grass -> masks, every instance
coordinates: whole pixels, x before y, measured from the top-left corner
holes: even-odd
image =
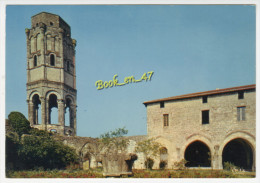
[[[126,176],[122,176],[122,178],[255,178],[255,172],[236,172],[221,170],[199,170],[133,170],[133,175],[130,177]],[[104,178],[100,169],[94,170],[48,170],[46,171],[42,170],[20,171],[9,171],[5,174],[7,178]]]

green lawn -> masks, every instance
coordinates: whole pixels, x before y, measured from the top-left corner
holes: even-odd
[[[129,177],[127,176],[122,176],[122,178],[255,178],[255,172],[235,172],[220,170],[133,170],[133,175]],[[53,170],[45,171],[41,170],[37,171],[35,170],[33,171],[9,171],[5,174],[7,178],[104,178],[101,170],[87,170],[89,171],[81,170]]]

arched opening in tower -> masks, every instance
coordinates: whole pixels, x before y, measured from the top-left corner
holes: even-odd
[[[39,98],[39,95],[37,94],[35,94],[32,99],[33,103],[33,122],[35,125],[40,124],[41,124],[41,102]]]
[[[244,140],[240,138],[238,138],[231,141],[226,144],[223,150],[222,156],[222,160],[223,166],[224,168],[224,163],[227,162],[231,163],[236,166],[245,170],[252,170],[253,166],[253,152],[251,146]]]
[[[55,94],[51,94],[49,98],[49,124],[58,124],[58,109],[57,96]]]
[[[71,99],[67,98],[66,100],[65,111],[65,126],[69,126],[69,127],[73,128],[73,116],[72,103]]]
[[[207,145],[200,141],[195,141],[188,146],[185,151],[185,160],[188,161],[185,165],[187,167],[211,167],[210,152],[210,151]]]

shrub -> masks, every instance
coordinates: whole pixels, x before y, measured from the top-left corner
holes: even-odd
[[[38,167],[42,167],[45,169],[64,168],[69,164],[76,161],[77,157],[75,151],[69,147],[64,145],[61,143],[56,141],[52,138],[49,136],[44,136],[26,135],[28,136],[24,136],[22,140],[22,144],[18,151],[19,158],[23,161],[26,166],[27,169],[34,169]]]
[[[16,163],[19,161],[17,151],[19,146],[19,142],[14,140],[14,139],[8,136],[6,136],[6,157],[5,155],[6,159],[6,170],[12,169],[16,169]]]
[[[160,154],[161,143],[156,142],[154,138],[150,138],[150,139],[143,140],[137,143],[137,145],[135,149],[135,152],[139,153],[143,153],[145,157],[146,160],[145,163],[147,169],[152,169],[149,167],[152,167],[151,164],[151,160],[154,161],[151,158],[153,157],[154,158]],[[152,162],[152,165],[154,164]],[[150,161],[150,166],[149,164]]]
[[[167,165],[167,162],[165,161],[161,161],[159,165],[160,169],[165,169]]]
[[[238,169],[240,168],[236,166],[230,162],[224,162],[224,170],[232,171],[232,172],[240,170]]]
[[[71,163],[75,162],[78,158],[74,149],[62,144],[61,142],[56,141],[52,138],[51,133],[42,130],[31,128],[29,122],[22,113],[18,112],[11,112],[8,116],[8,123],[11,127],[6,137],[6,161],[7,169],[37,169],[41,168],[45,169],[64,168]]]
[[[182,161],[176,162],[174,163],[174,167],[178,170],[182,170],[186,169],[186,166],[185,165],[188,161],[184,159],[180,160]]]
[[[8,116],[8,122],[14,130],[19,136],[20,138],[22,134],[25,134],[29,133],[30,129],[31,129],[29,121],[28,121],[22,113],[14,111],[15,112],[11,112]]]
[[[106,151],[107,152],[111,150],[121,151],[125,151],[127,147],[129,140],[128,140],[122,137],[128,133],[128,130],[125,129],[125,127],[122,128],[119,128],[113,131],[107,132],[101,135],[100,136],[100,150]]]
[[[146,158],[148,159],[145,161],[146,168],[148,169],[152,169],[152,168],[154,164],[154,160],[150,158]]]

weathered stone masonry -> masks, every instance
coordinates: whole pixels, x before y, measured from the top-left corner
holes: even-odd
[[[192,167],[211,167],[215,169],[222,169],[224,162],[230,162],[244,169],[255,170],[256,126],[256,108],[255,85],[249,85],[236,87],[202,92],[160,99],[144,102],[147,109],[147,136],[140,136],[128,137],[130,143],[127,150],[128,153],[133,153],[138,142],[150,138],[154,138],[164,146],[159,157],[154,158],[155,162],[153,168],[159,168],[162,162],[167,164],[166,168],[174,168],[174,163],[185,159],[189,161],[185,166]],[[28,116],[31,126],[40,129],[57,133],[57,139],[70,146],[76,149],[76,151],[80,158],[84,169],[99,167],[98,158],[100,153],[98,148],[98,140],[86,137],[68,137],[71,136],[76,136],[76,121],[77,93],[76,86],[75,53],[76,41],[71,38],[71,32],[70,27],[60,16],[49,13],[43,12],[32,17],[31,28],[26,30],[27,42],[27,90]],[[133,168],[140,169],[146,168],[144,164],[145,161],[143,153],[137,153],[138,158],[134,163]],[[58,119],[53,119],[52,116],[56,108],[58,115]]]
[[[157,138],[157,141],[164,145],[167,149],[168,156],[167,160],[168,168],[172,167],[174,163],[184,159],[191,161],[185,165],[192,167],[200,166],[211,167],[215,169],[223,169],[223,162],[231,162],[245,169],[255,169],[255,151],[256,143],[255,139],[256,133],[256,110],[255,85],[248,85],[233,88],[221,89],[178,96],[144,102],[147,108],[147,124],[148,136]],[[158,168],[160,159],[155,164]],[[210,153],[211,157],[208,155]]]
[[[75,52],[76,40],[72,39],[70,27],[62,18],[57,15],[43,12],[32,17],[31,22],[31,29],[26,29],[27,43],[27,91],[28,113],[28,117],[30,122],[33,127],[49,131],[52,131],[62,135],[76,135],[76,99],[77,95],[76,86],[75,57]],[[58,119],[51,119],[52,113],[56,108],[58,111]],[[67,117],[69,119],[65,119],[65,114],[67,112]],[[65,124],[65,120],[69,121],[67,125]]]

